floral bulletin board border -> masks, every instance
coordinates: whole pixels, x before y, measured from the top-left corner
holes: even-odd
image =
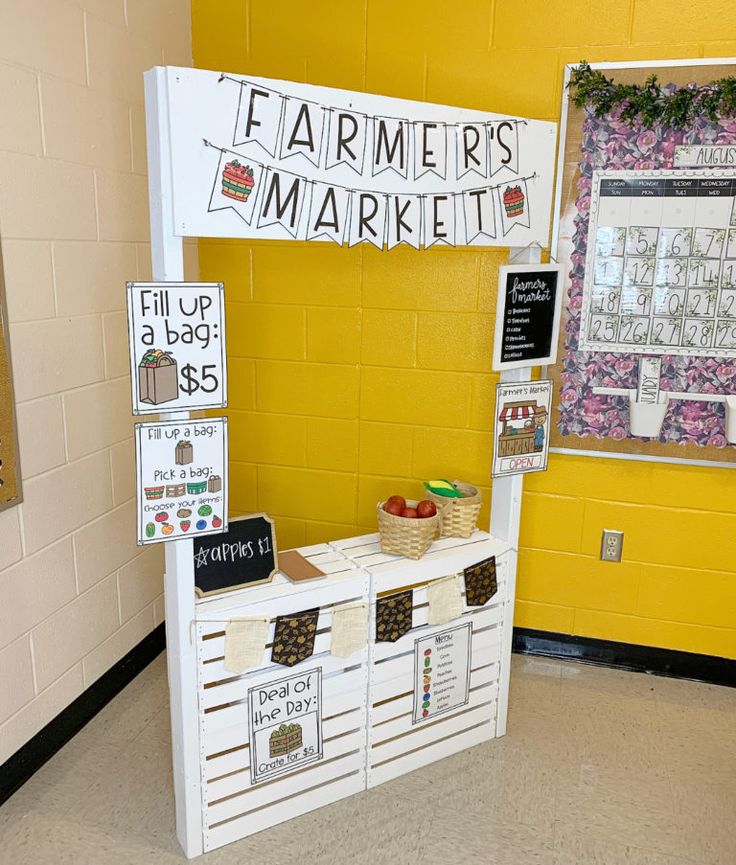
[[[557,387],[556,426],[552,443],[554,447],[634,453],[686,459],[736,462],[736,446],[728,444],[724,435],[724,405],[710,402],[690,402],[671,400],[659,439],[631,438],[628,428],[629,409],[626,397],[595,395],[591,389],[596,386],[636,389],[638,377],[638,355],[579,351],[578,344],[593,171],[607,169],[672,169],[677,144],[736,144],[736,118],[724,118],[713,121],[704,116],[693,120],[684,130],[657,125],[647,128],[625,121],[620,104],[605,116],[597,117],[593,108],[577,109],[570,105],[568,120],[568,138],[563,183],[568,195],[560,218],[570,226],[567,246],[562,232],[558,255],[571,264],[567,286],[559,365],[555,374]],[[736,359],[712,359],[663,355],[661,386],[663,390],[714,393],[736,393]],[[677,85],[671,83],[662,89],[665,94],[677,92]],[[575,168],[575,184],[570,185],[570,175]],[[698,72],[713,76],[705,66]],[[643,70],[625,70],[643,76]],[[571,144],[576,143],[575,156],[571,154]],[[579,134],[575,141],[575,117]]]

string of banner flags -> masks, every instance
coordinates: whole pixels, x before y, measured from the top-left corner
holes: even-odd
[[[369,124],[374,132],[370,175],[375,176],[389,170],[408,180],[410,140],[413,144],[413,172],[415,181],[429,172],[446,181],[448,165],[447,130],[455,129],[455,179],[460,179],[471,172],[488,179],[504,168],[518,174],[519,155],[518,126],[527,124],[526,119],[508,118],[477,122],[422,121],[384,115],[370,115],[356,110],[328,106],[300,97],[295,97],[249,81],[222,74],[218,81],[231,81],[241,86],[232,146],[255,142],[270,156],[282,160],[300,155],[319,168],[324,154],[324,168],[328,170],[344,163],[359,175],[364,176]]]
[[[255,217],[258,229],[279,224],[296,240],[302,229],[305,240],[315,240],[325,237],[341,245],[347,240],[350,247],[367,241],[381,250],[385,244],[389,250],[403,243],[419,249],[421,244],[426,249],[437,243],[455,246],[457,242],[457,210],[454,199],[461,196],[466,245],[483,236],[492,239],[497,238],[496,201],[500,210],[503,237],[516,225],[530,227],[527,181],[536,178],[536,174],[514,179],[513,185],[500,184],[446,192],[390,193],[353,188],[315,180],[243,157],[237,152],[203,139],[204,146],[220,151],[220,155],[209,201],[208,212],[231,209],[249,226]],[[305,230],[302,225],[302,212],[309,198]]]
[[[231,148],[203,139],[204,146],[220,152],[207,212],[230,210],[256,230],[279,225],[294,239],[313,240],[326,239],[351,246],[366,242],[389,250],[401,244],[427,249],[439,242],[451,246],[504,237],[516,226],[530,229],[531,219],[527,182],[538,175],[519,176],[519,126],[527,121],[514,118],[475,122],[424,121],[366,113],[322,104],[224,74],[217,81],[235,82],[240,88]],[[475,174],[488,181],[504,168],[514,176],[502,182],[446,191],[416,190],[408,173],[412,164],[414,181],[429,174],[451,181]],[[377,176],[387,171],[406,181],[406,191],[359,188],[357,184],[331,182],[330,171],[346,165],[371,188]],[[300,156],[321,172],[318,180],[281,167],[286,160]],[[247,157],[240,148],[257,144],[278,166]],[[448,130],[456,132],[455,160],[448,159]],[[448,178],[450,161],[455,163],[454,178]]]

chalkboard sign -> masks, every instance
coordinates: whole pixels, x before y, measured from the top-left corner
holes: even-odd
[[[511,369],[536,365],[554,364],[556,360],[560,317],[561,283],[561,266],[556,264],[534,264],[499,267],[498,293],[493,361],[493,370]]]
[[[194,573],[196,594],[200,597],[236,590],[255,584],[270,582],[278,567],[273,520],[264,514],[255,514],[230,521],[227,532],[194,538]]]

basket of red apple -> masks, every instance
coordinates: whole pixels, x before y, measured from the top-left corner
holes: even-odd
[[[405,499],[401,496],[396,495],[377,505],[378,523],[382,552],[401,555],[413,559],[420,559],[429,548],[433,540],[439,537],[440,529],[440,517],[435,503],[429,500],[418,501]]]

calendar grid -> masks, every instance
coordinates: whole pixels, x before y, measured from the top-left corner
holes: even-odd
[[[580,346],[584,350],[648,354],[668,354],[714,356],[734,356],[736,348],[736,177],[715,171],[644,172],[640,171],[596,171],[593,176],[588,249],[585,271]]]

